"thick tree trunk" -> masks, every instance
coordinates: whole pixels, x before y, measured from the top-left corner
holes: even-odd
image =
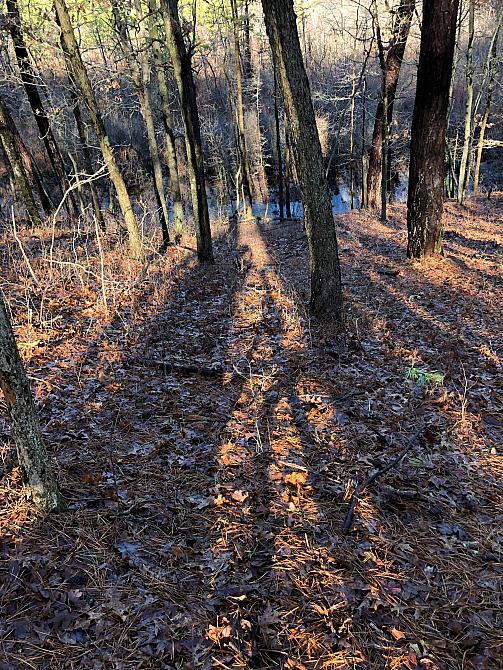
[[[10,116],[2,100],[0,98],[0,142],[11,168],[15,185],[20,192],[28,215],[29,220],[32,226],[39,226],[41,222],[37,206],[33,197],[31,185],[15,140],[15,136],[12,129]]]
[[[18,4],[18,0],[7,0],[6,4],[9,17],[9,27],[22,82],[42,140],[62,193],[63,195],[69,188],[68,178],[59,148],[49,122],[39,90],[39,79],[34,72],[27,47],[24,41]],[[72,192],[67,195],[67,209],[70,216],[74,219],[78,214],[78,209]]]
[[[197,243],[198,259],[203,262],[213,262],[213,256],[210,224],[205,183],[204,162],[200,131],[200,124],[198,111],[195,85],[193,77],[190,54],[185,45],[180,25],[178,10],[178,0],[161,0],[161,10],[164,22],[168,49],[180,98],[182,114],[184,123],[189,177],[193,207],[193,212]]]
[[[173,127],[173,121],[169,95],[168,83],[159,40],[156,14],[157,10],[157,4],[155,0],[149,0],[149,7],[150,33],[155,70],[157,78],[161,103],[163,122],[166,136],[165,147],[170,179],[170,190],[173,201],[174,229],[176,233],[180,234],[184,221],[184,212],[181,194],[175,138]]]
[[[304,66],[297,29],[293,0],[262,0],[262,4],[267,31],[283,96],[289,131],[291,135],[296,169],[302,194],[305,216],[305,224],[309,245],[311,280],[311,312],[319,317],[342,319],[342,293],[337,241],[330,196],[307,75]]]
[[[386,54],[384,70],[382,72],[384,83],[376,112],[369,162],[367,181],[368,194],[367,201],[370,208],[377,209],[381,203],[381,194],[383,151],[383,145],[385,126],[389,128],[393,118],[394,105],[401,67],[415,7],[415,0],[401,0],[396,15],[396,22],[392,37]],[[385,97],[387,101],[387,114],[385,115],[384,108]]]
[[[408,244],[407,253],[409,257],[420,258],[430,256],[440,251],[445,169],[445,142],[450,83],[452,72],[458,6],[459,0],[423,0],[423,20],[415,102],[412,122],[409,179],[407,223],[408,227]]]
[[[87,105],[92,123],[98,140],[105,164],[109,172],[110,178],[114,185],[121,210],[128,231],[130,251],[135,259],[143,261],[144,257],[140,233],[129,195],[123,178],[117,164],[113,150],[110,144],[92,87],[78,47],[65,0],[54,0],[54,6],[61,29],[61,39],[68,59],[71,64],[73,75]]]
[[[473,61],[473,49],[475,29],[475,0],[470,0],[469,7],[469,29],[466,60],[466,74],[467,94],[464,129],[464,138],[463,147],[459,170],[457,202],[462,204],[468,184],[467,182],[468,166],[472,136],[472,112],[474,92],[473,78],[474,74]]]
[[[54,476],[51,471],[44,445],[30,387],[17,347],[9,317],[3,300],[0,296],[0,387],[4,395],[12,425],[12,433],[25,480],[30,487],[34,501],[40,507],[49,511],[61,507],[62,503]]]
[[[231,0],[232,22],[234,50],[234,65],[236,85],[236,110],[239,152],[241,167],[241,182],[244,199],[245,215],[247,219],[252,217],[253,184],[247,147],[246,137],[244,104],[243,85],[242,62],[239,33],[240,26],[236,0]]]

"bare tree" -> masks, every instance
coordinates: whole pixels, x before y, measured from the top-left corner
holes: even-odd
[[[32,191],[32,187],[16,142],[16,138],[13,129],[13,124],[7,109],[0,98],[0,142],[9,163],[14,179],[15,185],[20,191],[31,225],[36,226],[40,225],[41,221],[37,205],[33,197]]]
[[[68,177],[58,144],[51,127],[40,93],[40,79],[35,73],[24,38],[18,4],[18,0],[7,0],[6,4],[9,18],[9,28],[14,47],[14,51],[18,65],[22,82],[42,140],[62,193],[63,195],[69,188]],[[67,196],[67,206],[70,216],[76,217],[78,210],[72,191]]]
[[[127,188],[116,161],[91,84],[88,74],[82,59],[68,11],[64,0],[54,0],[54,6],[61,32],[61,43],[71,66],[74,79],[80,90],[88,108],[89,112],[105,163],[116,191],[119,204],[128,232],[130,249],[133,257],[139,260],[144,260],[140,233]]]

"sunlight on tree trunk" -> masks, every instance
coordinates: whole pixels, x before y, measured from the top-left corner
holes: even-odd
[[[266,27],[282,92],[297,173],[303,201],[309,246],[311,279],[311,312],[321,318],[342,319],[342,293],[337,241],[329,191],[308,80],[304,66],[297,29],[293,0],[262,0]]]
[[[18,459],[23,471],[24,478],[31,491],[34,502],[40,507],[48,511],[60,508],[62,503],[55,479],[51,471],[42,436],[29,383],[20,357],[7,310],[2,298],[0,296],[0,387],[3,392],[11,421],[13,438],[17,449]]]

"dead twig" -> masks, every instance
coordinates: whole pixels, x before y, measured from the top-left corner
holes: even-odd
[[[342,531],[345,535],[349,533],[352,528],[355,508],[361,494],[364,490],[380,477],[388,472],[400,463],[405,456],[413,447],[417,445],[418,440],[416,435],[403,450],[391,461],[385,466],[375,472],[367,478],[364,482],[357,486],[353,492],[349,503],[349,507],[342,525]]]

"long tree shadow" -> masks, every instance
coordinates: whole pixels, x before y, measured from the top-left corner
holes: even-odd
[[[232,325],[233,301],[246,275],[232,233],[217,246],[220,263],[210,268],[186,262],[173,283],[170,303],[156,305],[143,324],[132,314],[121,323],[124,315],[108,326],[106,335],[87,348],[76,381],[74,371],[59,383],[66,396],[55,393],[45,401],[42,419],[52,418],[45,437],[53,448],[57,444],[60,477],[68,508],[63,514],[26,524],[26,529],[4,538],[1,560],[2,582],[0,600],[5,618],[2,633],[2,652],[4,667],[23,667],[36,661],[38,667],[66,667],[70,657],[83,668],[87,662],[109,668],[118,662],[123,667],[172,667],[170,663],[193,662],[202,636],[197,631],[198,610],[205,616],[204,590],[206,578],[203,563],[209,540],[205,511],[213,481],[213,439],[227,419],[227,403],[232,403],[232,396],[220,398],[223,373],[204,375],[204,366],[225,356],[227,331]],[[183,363],[196,363],[195,369],[164,372],[157,362],[166,356]],[[149,304],[149,285],[143,286],[136,302]],[[136,332],[128,332],[133,322]]]
[[[484,454],[484,444],[477,437],[473,454],[464,447],[460,411],[444,406],[449,389],[420,388],[405,379],[415,344],[418,367],[423,353],[419,333],[403,329],[410,318],[420,323],[424,316],[412,313],[404,320],[395,278],[383,278],[382,251],[374,257],[369,249],[349,273],[351,288],[350,326],[347,348],[331,342],[321,328],[310,324],[316,364],[310,366],[310,374],[318,383],[303,379],[302,386],[312,389],[305,404],[306,396],[298,395],[297,403],[307,408],[301,426],[312,412],[317,419],[318,450],[305,446],[314,476],[314,496],[324,514],[340,523],[341,505],[348,483],[370,467],[379,467],[392,457],[386,451],[400,447],[421,427],[427,445],[402,465],[391,487],[384,483],[375,497],[367,492],[358,507],[355,538],[342,545],[353,564],[342,580],[360,600],[356,610],[352,610],[353,634],[370,658],[370,667],[386,667],[406,658],[399,651],[407,639],[422,648],[421,638],[441,664],[437,667],[456,667],[461,658],[473,668],[480,657],[494,659],[495,629],[485,625],[483,633],[475,634],[467,648],[465,641],[488,603],[496,600],[485,591],[472,601],[473,616],[462,611],[462,604],[473,590],[473,580],[485,574],[490,585],[496,586],[496,572],[487,566],[486,537],[497,554],[495,511],[501,499],[501,487]],[[306,260],[303,252],[296,259],[274,235],[264,235],[272,254],[290,260],[277,265],[288,287],[305,275],[300,266]],[[333,413],[348,447],[342,458],[333,451],[333,423],[323,430],[323,415]],[[429,287],[423,276],[420,290],[439,294],[437,285]],[[462,574],[448,562],[452,556],[467,569]],[[457,620],[457,628],[449,626],[447,612],[451,607]],[[399,290],[416,294],[419,288],[403,284]],[[490,529],[487,537],[480,531],[483,518]],[[382,631],[382,645],[376,644],[376,627]],[[436,578],[424,579],[429,569],[435,570]],[[450,594],[447,606],[443,589],[446,584]],[[431,614],[417,617],[417,607]],[[432,331],[432,324],[425,320],[424,331]],[[453,325],[440,319],[439,329]],[[387,646],[389,655],[385,658],[379,650]],[[359,573],[362,578],[358,588],[354,574]],[[325,491],[334,492],[331,502]],[[340,402],[341,387],[347,389]]]

